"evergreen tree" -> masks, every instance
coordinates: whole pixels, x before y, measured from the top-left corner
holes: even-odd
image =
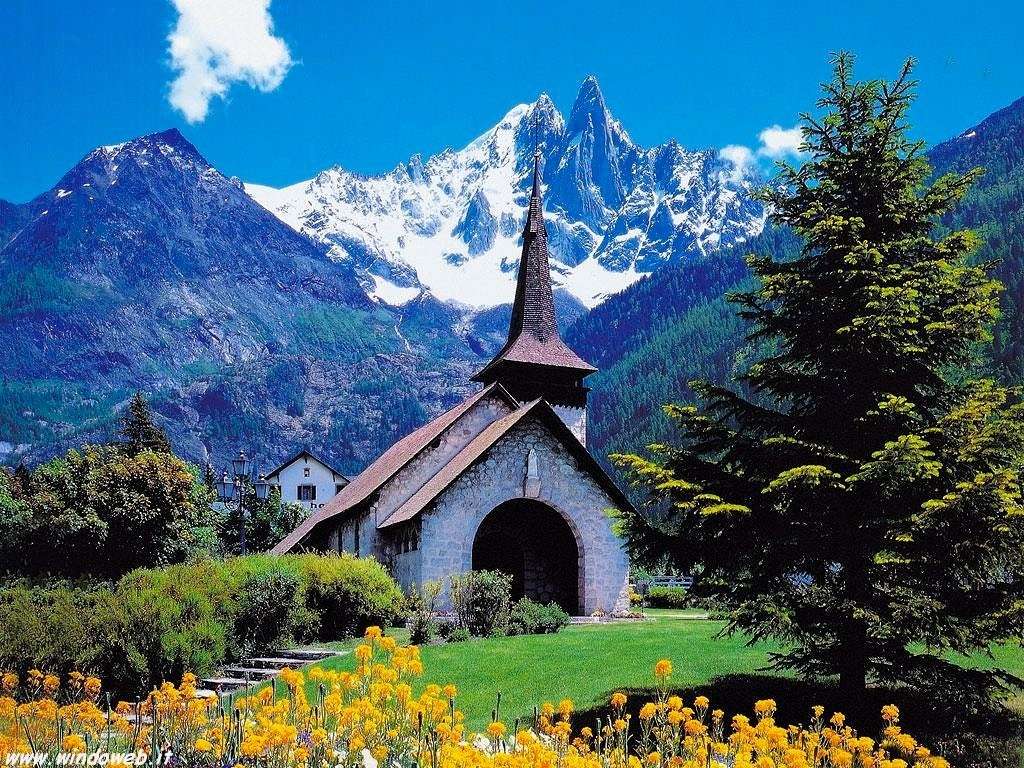
[[[798,168],[781,166],[779,183],[763,193],[777,224],[790,227],[804,242],[799,255],[792,259],[749,258],[758,287],[731,297],[752,329],[747,339],[766,352],[737,382],[750,397],[708,383],[695,385],[702,407],[666,406],[681,432],[679,444],[652,446],[653,458],[622,454],[612,458],[650,492],[642,511],[620,518],[630,549],[641,562],[669,554],[675,564],[696,574],[695,593],[725,601],[732,609],[730,630],[783,642],[775,664],[811,675],[837,675],[847,696],[860,694],[869,679],[925,685],[946,682],[948,691],[977,693],[1009,680],[1005,673],[966,671],[943,659],[947,652],[969,653],[1023,629],[1024,535],[1019,478],[1024,450],[1024,411],[1014,391],[971,375],[976,349],[989,340],[1000,287],[989,275],[993,265],[969,262],[978,240],[969,230],[936,235],[936,221],[958,203],[980,171],[948,174],[930,183],[921,143],[909,139],[906,115],[915,91],[909,61],[895,82],[854,82],[851,57],[840,53],[818,104],[823,116],[801,115],[806,162]]]
[[[120,435],[124,438],[126,448],[130,455],[134,456],[145,450],[151,450],[158,453],[172,453],[170,442],[165,432],[154,422],[149,404],[141,392],[137,391],[130,400],[128,407],[122,419]]]

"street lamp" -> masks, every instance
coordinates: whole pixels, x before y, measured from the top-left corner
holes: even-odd
[[[251,479],[252,464],[240,450],[238,457],[231,461],[232,476],[230,478],[226,469],[223,473],[222,477],[216,484],[216,491],[219,499],[228,509],[237,511],[241,522],[240,537],[240,547],[242,556],[247,553],[246,542],[246,527],[249,516],[249,501],[253,499],[263,501],[268,498],[270,485],[262,474],[256,482]]]

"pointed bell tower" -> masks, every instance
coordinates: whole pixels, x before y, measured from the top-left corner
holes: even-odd
[[[498,382],[521,402],[542,398],[548,402],[582,442],[586,445],[587,403],[588,388],[582,381],[597,370],[571,350],[560,337],[555,314],[541,192],[540,151],[534,157],[533,186],[523,236],[523,244],[512,314],[507,342],[497,354],[472,380],[486,384]]]

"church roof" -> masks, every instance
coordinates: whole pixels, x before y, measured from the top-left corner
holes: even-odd
[[[517,280],[517,284],[507,342],[487,366],[474,376],[474,380],[487,383],[496,379],[497,370],[504,362],[525,363],[567,369],[586,375],[597,370],[569,348],[560,337],[556,320],[551,281],[546,229],[543,218],[543,206],[541,194],[540,152],[535,154],[532,192],[523,237],[523,245]]]
[[[383,529],[413,519],[427,507],[446,489],[466,471],[484,456],[488,450],[514,427],[530,416],[535,415],[544,420],[547,426],[560,438],[561,444],[569,450],[580,464],[580,468],[590,474],[615,502],[627,509],[632,509],[631,503],[546,401],[538,399],[525,404],[506,416],[493,422],[449,461],[411,497],[376,527]]]
[[[270,551],[275,554],[287,553],[323,521],[343,513],[366,501],[392,477],[418,455],[450,426],[478,402],[492,393],[503,398],[515,408],[519,405],[500,385],[494,384],[486,387],[395,443],[348,483],[331,501],[306,519]]]

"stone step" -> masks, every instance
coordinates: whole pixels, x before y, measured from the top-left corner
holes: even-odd
[[[211,677],[202,680],[202,684],[211,689],[219,689],[224,692],[233,691],[248,687],[255,681],[250,680],[248,681],[243,678],[231,677]]]
[[[222,672],[235,678],[243,678],[247,677],[254,680],[264,680],[276,677],[280,670],[272,668],[240,666],[229,666],[222,669]]]
[[[242,665],[247,667],[266,668],[280,670],[286,667],[295,668],[306,663],[304,660],[288,657],[257,657],[253,658],[247,658],[242,661]]]
[[[295,660],[305,664],[319,661],[336,656],[344,655],[348,652],[336,651],[328,649],[309,648],[305,649],[286,649],[274,651],[275,657]]]

